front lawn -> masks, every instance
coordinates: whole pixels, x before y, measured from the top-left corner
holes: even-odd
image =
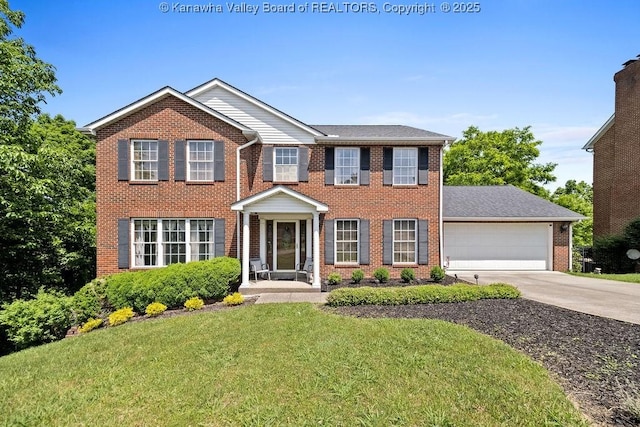
[[[616,274],[604,274],[582,273],[577,273],[571,272],[572,275],[593,278],[612,280],[634,283],[640,283],[640,273]]]
[[[477,333],[468,328],[436,320],[378,319],[359,319],[327,313],[310,304],[272,304],[134,323],[98,330],[82,336],[26,350],[0,358],[0,425],[9,425],[325,425],[502,425],[506,426],[585,425],[584,420],[541,366],[497,340]]]

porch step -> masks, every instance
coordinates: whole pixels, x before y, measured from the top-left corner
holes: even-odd
[[[266,293],[320,293],[320,288],[314,288],[308,283],[299,281],[287,280],[260,280],[256,282],[251,281],[249,286],[240,286],[239,291],[244,295],[252,295]]]

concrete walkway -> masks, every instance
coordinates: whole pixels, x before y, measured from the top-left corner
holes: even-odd
[[[255,303],[257,304],[276,303],[293,303],[306,302],[322,304],[326,303],[326,298],[328,294],[319,292],[315,293],[305,292],[298,293],[278,292],[276,293],[266,293],[258,294],[258,298]]]
[[[500,282],[513,284],[521,291],[523,297],[529,299],[581,312],[633,323],[640,324],[640,284],[629,283],[595,278],[573,276],[558,272],[543,271],[539,272],[527,271],[446,271],[450,275],[457,274],[460,279],[475,283],[474,274],[479,274],[478,284],[485,284]]]

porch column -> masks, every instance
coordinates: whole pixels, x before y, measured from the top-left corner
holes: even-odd
[[[319,214],[317,211],[313,213],[313,279],[312,286],[315,287],[320,288],[321,284],[320,271],[320,256],[319,227]]]
[[[243,213],[243,221],[242,244],[242,281],[241,286],[249,286],[250,284],[249,280],[250,276],[250,267],[249,263],[250,253],[250,216],[249,212],[245,211]]]

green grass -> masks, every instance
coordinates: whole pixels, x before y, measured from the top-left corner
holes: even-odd
[[[473,425],[478,426],[557,426],[586,425],[582,418],[542,367],[499,341],[460,326],[436,320],[362,319],[338,316],[323,311],[310,304],[271,304],[134,323],[95,331],[82,336],[34,348],[0,358],[0,425],[94,425],[99,426],[122,425],[150,426],[173,425],[216,426],[236,425],[431,426]]]
[[[612,280],[627,282],[632,283],[640,283],[640,273],[616,274],[604,274],[582,273],[577,273],[571,272],[572,275],[593,278]]]

